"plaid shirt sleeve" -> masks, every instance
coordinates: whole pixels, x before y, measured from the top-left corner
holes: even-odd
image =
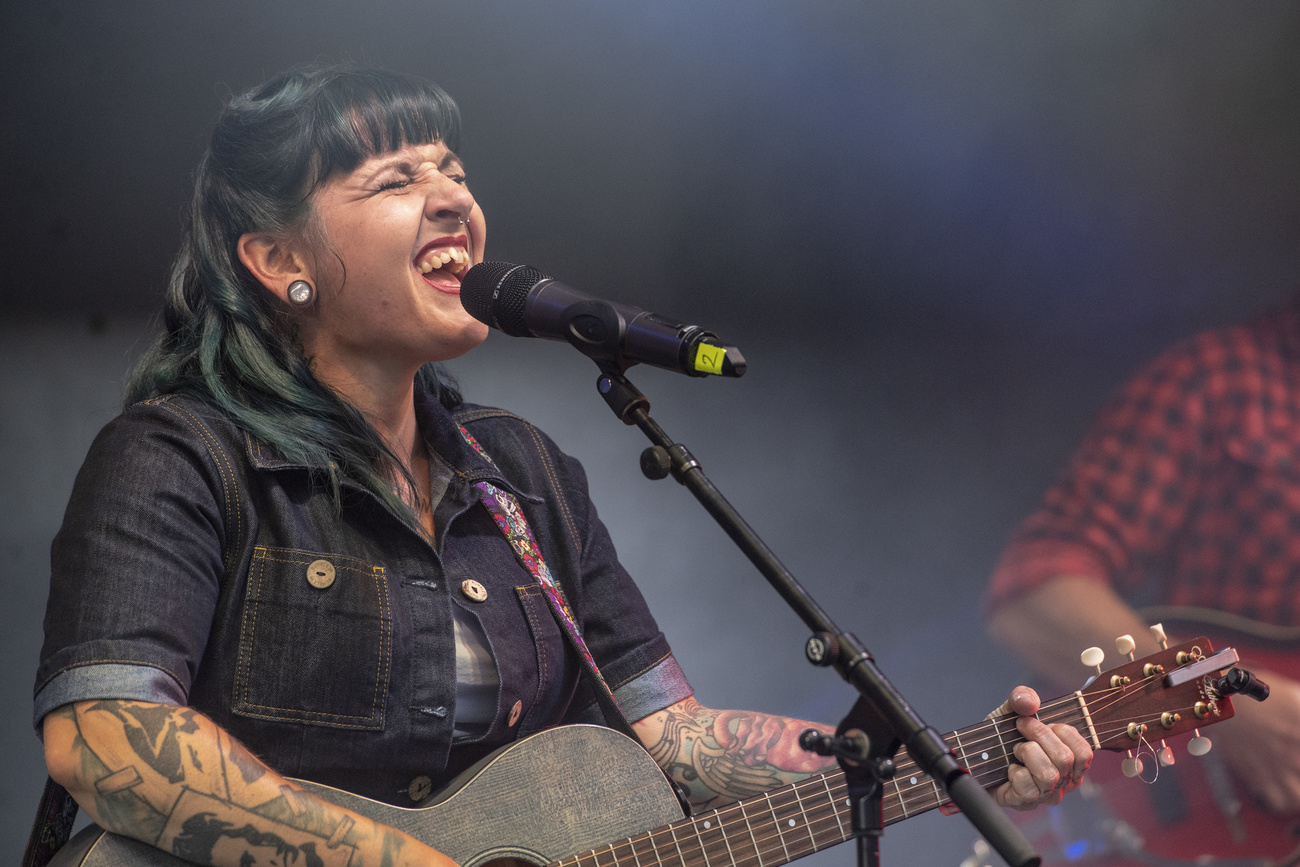
[[[1114,585],[1121,592],[1132,589],[1151,574],[1151,567],[1161,561],[1199,495],[1197,470],[1207,447],[1205,385],[1211,370],[1206,358],[1189,343],[1169,351],[1144,368],[1106,403],[1063,472],[1047,492],[1037,510],[1016,530],[993,575],[985,603],[986,614],[1059,576],[1080,577]]]

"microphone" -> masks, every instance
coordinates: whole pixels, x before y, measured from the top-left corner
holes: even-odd
[[[551,278],[529,266],[498,262],[483,262],[470,268],[462,280],[460,297],[463,307],[476,319],[509,335],[566,341],[596,361],[617,365],[620,374],[633,364],[642,363],[695,376],[717,375],[738,378],[746,371],[746,362],[737,348],[723,344],[716,334],[639,308],[594,298]]]

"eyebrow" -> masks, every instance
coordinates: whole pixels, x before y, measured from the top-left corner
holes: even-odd
[[[396,152],[384,159],[376,165],[374,171],[370,173],[369,177],[394,168],[412,174],[417,166],[428,161],[425,160],[414,160],[400,152]],[[437,170],[444,171],[453,164],[464,171],[465,167],[464,161],[454,152],[448,150],[437,164]]]

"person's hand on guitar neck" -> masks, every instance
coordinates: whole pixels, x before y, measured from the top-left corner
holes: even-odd
[[[270,770],[222,728],[190,707],[106,699],[66,705],[46,715],[43,726],[46,760],[50,774],[102,828],[146,842],[192,862],[220,867],[239,867],[251,863],[313,863],[309,853],[322,863],[344,863],[354,867],[456,867],[451,859],[406,834],[318,798]],[[350,858],[326,859],[326,851],[351,848]]]
[[[783,784],[794,782],[834,766],[837,760],[805,751],[799,744],[799,735],[809,727],[831,735],[832,727],[753,711],[711,710],[690,697],[633,724],[644,746],[664,771],[687,792],[694,809],[704,809],[747,798]],[[1067,725],[1047,725],[1034,718],[1040,699],[1032,689],[1019,685],[998,712],[1013,711],[1022,716],[1017,728],[1028,739],[1014,750],[1020,764],[1011,766],[1008,781],[991,792],[1001,806],[1028,810],[1039,805],[1059,803],[1063,793],[1077,787],[1092,758],[1092,750],[1077,730]]]

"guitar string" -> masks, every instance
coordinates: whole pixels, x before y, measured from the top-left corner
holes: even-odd
[[[968,770],[985,785],[994,784],[1005,777],[1006,759],[969,762],[969,754],[983,746],[985,741],[992,742],[988,737],[972,739],[972,733],[978,734],[981,729],[997,731],[999,747],[1006,741],[1001,735],[1014,733],[1017,741],[1024,742],[1015,725],[1015,717],[1008,716],[965,731],[966,739],[953,738],[961,743]],[[948,800],[927,776],[924,783],[917,778],[905,793],[895,778],[896,801],[892,800],[886,809],[887,821],[922,812],[944,803]],[[1140,682],[1120,687],[1108,687],[1090,692],[1090,710],[1101,714],[1111,705],[1123,699],[1126,693],[1138,691],[1144,684]],[[1047,703],[1044,709],[1067,708],[1065,713],[1047,714],[1043,721],[1049,724],[1064,721],[1075,726],[1084,720],[1083,710],[1079,708],[1075,696]],[[1127,731],[1127,725],[1121,724],[1110,727],[1103,726],[1097,736],[1109,739],[1112,735]],[[916,763],[903,761],[899,769],[908,774]]]
[[[993,784],[1004,777],[1007,764],[1006,759],[971,762],[968,757],[978,749],[983,756],[989,754],[981,748],[994,742],[988,736],[978,737],[981,730],[992,730],[997,734],[999,747],[1004,744],[1003,734],[1014,734],[1017,742],[1024,742],[1015,725],[1015,717],[1009,716],[953,734],[965,735],[965,739],[954,736],[961,744],[967,768],[978,779],[986,785]],[[948,800],[928,776],[921,782],[919,776],[913,775],[914,779],[906,793],[894,778],[897,800],[892,799],[886,810],[892,820],[922,812],[944,803]],[[1040,717],[1045,723],[1052,724],[1063,721],[1075,726],[1084,720],[1083,711],[1078,706],[1076,697],[1070,696],[1047,703],[1040,711]],[[1124,698],[1125,694],[1139,690],[1144,684],[1140,679],[1137,684],[1093,690],[1085,699],[1091,698],[1090,712],[1102,713],[1110,706]],[[1103,726],[1097,733],[1099,737],[1108,740],[1112,735],[1127,731],[1127,724],[1119,724],[1112,727]],[[899,763],[899,769],[905,775],[919,769],[914,762],[904,761]],[[1053,714],[1049,711],[1065,707],[1067,712]],[[1044,719],[1043,709],[1049,712]]]
[[[795,807],[802,817],[810,813],[797,796],[791,799],[793,786],[771,792],[777,802],[771,810],[763,810],[760,816],[745,818],[741,804],[732,804],[671,826],[679,829],[691,826],[690,835],[698,845],[681,848],[681,840],[674,835],[672,854],[681,854],[681,863],[690,863],[697,855],[706,864],[710,862],[709,851],[713,852],[715,861],[720,855],[727,864],[741,864],[751,860],[763,863],[762,853],[776,856],[776,847],[791,853],[791,860],[844,840],[841,818],[826,803],[825,794],[811,812],[818,814],[801,824],[795,817]],[[736,846],[727,845],[727,831],[743,823],[753,842],[753,855],[746,854],[744,850],[751,847],[739,840]],[[663,836],[665,828],[630,839],[632,843],[649,841],[660,863],[664,863],[660,847],[651,840],[656,834]],[[805,787],[815,781],[811,778],[795,785]],[[797,828],[800,832],[795,840],[790,836]],[[797,822],[792,829],[787,824],[792,818]],[[630,851],[640,854],[633,844]],[[783,822],[789,830],[780,829]],[[741,850],[738,858],[734,850]]]
[[[657,862],[710,864],[709,847],[714,848],[714,859],[729,864],[744,865],[752,862],[761,867],[765,864],[761,854],[771,846],[771,854],[776,854],[772,841],[778,841],[789,860],[847,840],[838,806],[841,796],[847,797],[847,789],[842,780],[825,794],[818,792],[819,801],[812,809],[813,817],[802,825],[798,841],[786,839],[790,832],[780,826],[793,817],[781,814],[781,809],[790,807],[788,795],[794,794],[794,804],[807,819],[809,810],[802,805],[801,788],[823,788],[825,774],[770,793],[782,800],[782,804],[764,814],[759,822],[746,818],[745,825],[755,844],[753,855],[742,852],[738,858],[724,839],[728,825],[739,825],[736,821],[727,819],[726,814],[740,812],[739,805],[733,805],[675,826],[684,828],[688,823],[696,826],[691,834],[700,845],[683,850],[675,836],[671,848],[664,847],[672,857],[665,859],[661,847],[653,842],[653,832],[587,853],[586,858],[596,864],[600,864],[600,853],[607,851],[617,862],[619,849],[624,847],[638,864],[643,864],[642,851],[637,849],[636,843],[649,844]],[[914,812],[925,811],[938,805],[939,800],[926,797],[927,805],[920,810],[908,811],[904,805],[900,812],[887,809],[886,824]],[[701,832],[698,826],[704,821],[709,821],[710,827]],[[717,836],[711,843],[703,836],[710,833]],[[1005,763],[998,767],[998,777],[1005,771]],[[758,834],[769,830],[776,832],[759,838]],[[713,817],[719,819],[716,829],[712,824]],[[575,856],[574,863],[579,863],[583,858]]]
[[[1090,713],[1101,714],[1117,702],[1125,700],[1127,693],[1140,690],[1144,685],[1143,679],[1122,687],[1107,687],[1084,697],[1093,699],[1088,704]],[[967,769],[977,776],[983,776],[982,769],[990,764],[994,765],[994,781],[1003,774],[1006,765],[991,759],[986,762],[969,763],[969,755],[984,746],[981,741],[971,739],[971,731],[977,731],[979,726],[961,733],[966,739],[962,743],[964,753],[968,760]],[[1050,723],[1066,720],[1077,728],[1074,721],[1083,719],[1082,711],[1070,697],[1051,703],[1057,707],[1070,705],[1070,712],[1049,717],[1043,721]],[[1102,726],[1097,729],[1097,736],[1106,742],[1116,735],[1126,735],[1128,730],[1128,723],[1119,723],[1112,726]],[[1019,740],[1023,741],[1015,728],[1014,717],[1006,717],[995,722],[1009,722],[1005,733],[1015,733]],[[1159,716],[1153,715],[1146,721],[1151,728],[1159,724]],[[909,772],[915,763],[900,762],[900,768]],[[1186,712],[1191,713],[1193,709],[1187,708]],[[1111,699],[1107,701],[1098,700],[1102,698]],[[999,727],[997,733],[1004,733]],[[980,750],[982,755],[987,751]]]
[[[837,804],[841,794],[847,795],[847,787],[841,782],[827,786],[826,774],[811,778],[767,793],[772,801],[780,798],[780,803],[760,811],[757,818],[746,815],[740,804],[734,804],[670,827],[683,830],[688,824],[696,826],[690,835],[699,841],[699,846],[683,850],[675,834],[667,850],[683,863],[698,854],[708,864],[706,833],[717,833],[718,841],[728,848],[726,863],[740,863],[751,858],[762,866],[762,852],[775,840],[792,859],[847,839]],[[992,730],[1000,747],[1004,742],[1003,734],[1013,734],[1017,742],[1023,742],[1012,714],[956,733],[963,736],[962,753],[967,757],[967,769],[978,779],[989,774],[987,768],[993,767],[992,783],[1003,778],[1007,760],[969,763],[969,755],[978,750],[983,754],[982,745],[995,743],[986,731]],[[886,823],[940,806],[946,800],[927,776],[927,783],[912,783],[907,793],[894,781],[898,797],[885,806]],[[1044,703],[1038,717],[1049,724],[1067,720],[1076,727],[1084,718],[1075,694]],[[1133,684],[1092,691],[1084,696],[1090,711],[1100,713],[1124,698],[1126,693],[1137,691],[1149,678],[1144,678]],[[642,863],[636,843],[649,844],[659,864],[666,862],[652,837],[668,834],[668,830],[660,829],[587,853],[586,857],[598,861],[598,853],[607,850],[613,854],[618,847],[626,847],[637,863]],[[725,839],[727,831],[744,823],[751,839],[755,855],[737,859]],[[806,788],[826,789],[817,793],[817,801],[810,811],[800,790]],[[1104,727],[1104,738],[1127,731],[1127,724],[1118,724],[1112,727]],[[899,770],[906,774],[917,767],[913,761],[904,760],[899,763]],[[794,815],[782,815],[781,810],[790,808],[793,803],[804,820],[801,824]],[[824,842],[818,840],[819,825],[826,825],[831,834]],[[908,796],[917,795],[914,809],[908,809]],[[796,828],[802,831],[794,841],[786,839]],[[797,824],[786,831],[780,827],[793,819]],[[558,864],[571,860],[578,863],[583,856],[571,856]],[[698,825],[707,820],[711,826],[700,832]],[[1051,713],[1059,708],[1066,708],[1066,713]],[[716,829],[711,822],[715,817],[717,821]],[[830,829],[832,821],[838,828]]]
[[[691,835],[700,845],[683,850],[676,844],[668,851],[669,861],[687,863],[701,860],[706,865],[710,863],[709,848],[713,848],[713,860],[721,860],[728,864],[746,864],[752,861],[760,867],[764,864],[763,853],[778,857],[780,864],[848,839],[837,811],[819,791],[819,803],[812,808],[813,817],[808,816],[809,810],[801,804],[802,796],[796,794],[795,802],[806,821],[801,827],[798,822],[788,830],[780,825],[787,824],[793,817],[781,814],[781,807],[789,809],[789,804],[784,804],[772,811],[763,811],[759,821],[742,818],[754,843],[753,854],[745,853],[742,845],[738,856],[725,841],[727,826],[741,824],[726,817],[727,813],[743,812],[738,809],[725,809],[716,814],[719,825],[701,832],[697,826]],[[638,865],[642,864],[641,853],[634,844],[650,842],[656,859],[660,864],[665,861],[661,847],[653,842],[650,835],[597,850],[587,858],[599,864],[599,854],[607,850],[616,861],[619,857],[617,849],[626,848]],[[909,810],[904,802],[894,808],[885,810],[887,824],[905,816],[930,809],[942,802],[943,798],[933,797],[926,790],[923,807]],[[840,795],[847,795],[847,788],[841,783],[830,791],[832,801],[838,801]],[[718,836],[710,843],[703,835],[711,831]],[[997,776],[991,782],[1001,778],[1005,770],[1003,763],[997,770]],[[801,831],[793,841],[789,837],[796,827]],[[773,839],[780,846],[785,857],[774,849]],[[792,790],[808,787],[798,786]]]
[[[846,840],[843,822],[832,802],[847,791],[842,782],[827,791],[823,785],[825,774],[768,793],[781,803],[772,810],[764,810],[759,820],[750,819],[747,827],[754,841],[754,854],[736,857],[724,839],[729,827],[741,824],[727,815],[742,812],[739,804],[731,804],[690,819],[556,862],[557,865],[589,859],[598,864],[602,852],[626,848],[637,862],[644,865],[647,861],[642,854],[654,854],[657,863],[710,863],[709,851],[714,850],[714,860],[721,860],[728,864],[742,864],[752,860],[761,865],[763,852],[776,853],[772,840],[791,853],[791,860]],[[802,804],[803,798],[793,790],[803,788],[821,788],[818,800],[811,811]],[[687,833],[698,845],[682,847],[682,840],[672,831],[685,829],[693,826]],[[783,831],[780,825],[796,818],[792,806],[808,820]],[[788,839],[795,829],[800,829],[799,839],[807,838],[806,842]],[[647,853],[636,845],[649,842],[652,853]],[[665,839],[658,844],[652,840],[657,836]],[[760,838],[757,833],[775,831]],[[791,810],[788,815],[782,814],[781,809]],[[664,851],[673,857],[663,858]]]

